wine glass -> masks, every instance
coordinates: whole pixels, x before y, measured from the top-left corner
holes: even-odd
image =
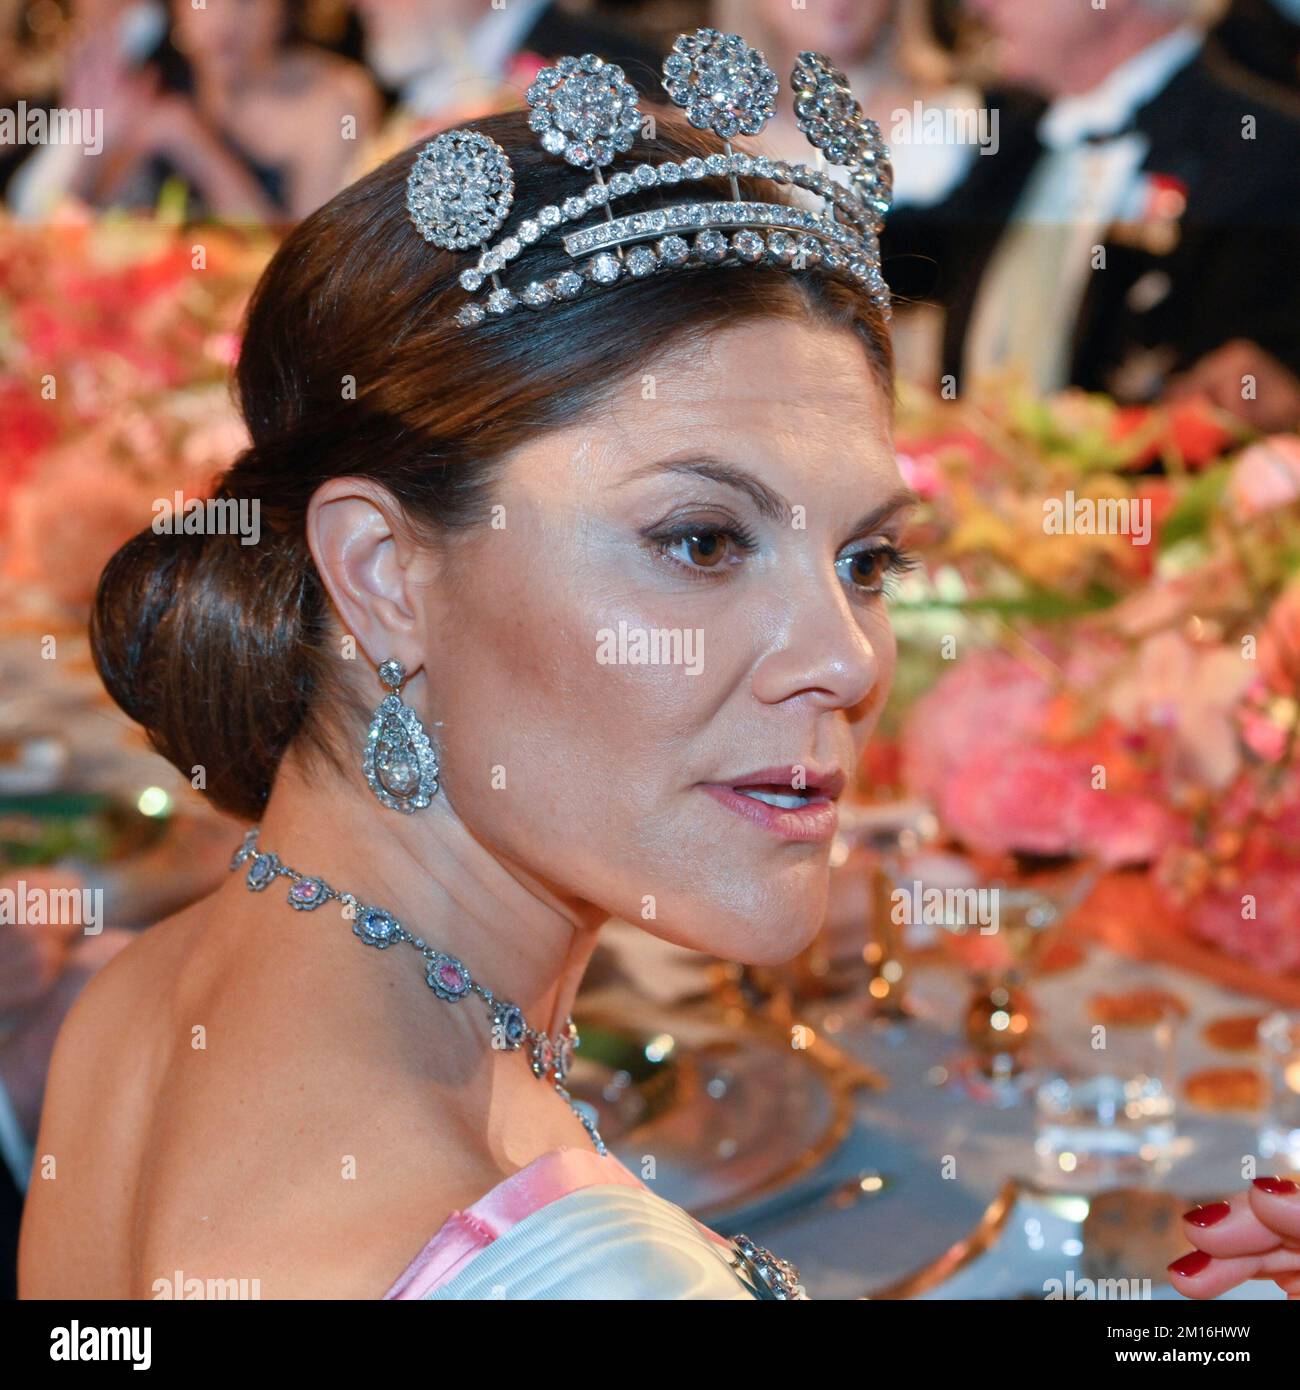
[[[960,886],[917,885],[924,897],[921,908],[938,927],[950,955],[966,972],[972,988],[964,1013],[965,1051],[957,1059],[956,1076],[974,1098],[1002,1105],[1017,1104],[1032,1087],[1045,1058],[1039,1057],[1037,1015],[1029,985],[1045,954],[1098,879],[1099,869],[1092,859],[1068,856],[1050,858],[1009,854],[993,860],[973,857],[967,860],[970,881]]]

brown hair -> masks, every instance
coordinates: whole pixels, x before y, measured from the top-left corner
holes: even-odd
[[[239,400],[252,442],[219,482],[218,498],[259,500],[261,540],[252,546],[229,534],[182,535],[145,529],[117,552],[101,576],[90,627],[96,664],[113,698],[147,730],[155,747],[187,775],[202,765],[208,794],[223,810],[258,819],[284,751],[301,732],[327,747],[309,709],[337,669],[327,597],[307,547],[304,520],[310,498],[324,481],[337,476],[367,477],[388,489],[414,525],[436,530],[476,524],[486,516],[496,463],[521,443],[594,412],[621,380],[683,335],[698,336],[749,317],[810,317],[857,332],[886,395],[892,395],[892,357],[887,329],[866,291],[821,273],[735,265],[656,274],[535,312],[524,308],[466,330],[453,317],[466,295],[456,281],[473,254],[441,251],[424,242],[407,218],[405,181],[418,147],[412,146],[342,192],[292,230],[267,266],[250,302],[237,374]],[[523,113],[513,111],[473,123],[505,148],[515,172],[515,200],[508,225],[585,188],[592,176],[542,153]],[[721,143],[664,112],[652,139],[639,141],[614,167],[717,153]],[[546,238],[524,251],[504,280],[516,287],[570,266],[563,249]],[[671,187],[624,200],[628,212],[682,199]],[[783,188],[741,178],[742,196],[778,202]],[[727,181],[714,179],[718,197],[730,196]]]

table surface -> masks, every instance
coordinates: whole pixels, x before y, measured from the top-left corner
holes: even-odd
[[[1096,1190],[1047,1166],[1036,1152],[1033,1097],[1006,1108],[972,1099],[951,1066],[962,1050],[961,1019],[969,988],[961,974],[946,962],[931,960],[914,966],[908,977],[908,998],[921,1016],[890,1027],[847,1021],[832,1033],[816,1008],[800,1012],[839,1046],[887,1078],[889,1089],[856,1091],[853,1129],[828,1161],[789,1191],[726,1222],[797,1266],[811,1298],[860,1298],[924,1267],[973,1230],[1010,1177],[1065,1192]],[[1204,1041],[1203,1024],[1224,1016],[1268,1012],[1274,1006],[1168,964],[1130,961],[1101,946],[1086,946],[1082,963],[1034,982],[1032,992],[1049,1048],[1063,1031],[1077,1039],[1083,1007],[1092,994],[1151,987],[1173,991],[1188,1008],[1176,1035],[1174,1068],[1179,1080],[1199,1068],[1250,1065],[1254,1054],[1225,1052]],[[1016,1209],[994,1246],[964,1271],[922,1297],[990,1298],[1043,1297],[1044,1281],[1083,1271],[1075,1253],[1078,1229],[1031,1201]],[[1176,1141],[1168,1161],[1136,1178],[1131,1173],[1099,1185],[1153,1188],[1201,1200],[1242,1189],[1242,1161],[1258,1147],[1254,1114],[1210,1113],[1187,1105],[1179,1092]],[[616,950],[624,967],[665,999],[698,977],[699,959],[655,941],[642,931],[619,924]],[[891,1179],[885,1189],[844,1208],[825,1201],[823,1188],[873,1169]],[[1224,1298],[1283,1299],[1272,1281],[1250,1281]],[[1153,1281],[1142,1297],[1181,1299],[1170,1285]]]

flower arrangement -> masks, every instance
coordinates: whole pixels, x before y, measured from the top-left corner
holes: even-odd
[[[237,352],[237,328],[246,299],[273,246],[270,236],[213,226],[183,228],[165,219],[65,217],[40,228],[0,222],[0,373],[0,580],[10,590],[80,620],[104,562],[124,540],[150,523],[152,500],[181,488],[191,495],[206,496],[212,479],[242,447],[244,434],[230,396],[229,374]]]
[[[1106,398],[1072,391],[1041,401],[1003,382],[976,398],[950,404],[904,394],[897,431],[901,467],[924,502],[915,539],[927,565],[902,585],[893,610],[901,642],[900,701],[894,713],[898,783],[930,801],[950,836],[975,853],[1090,856],[1107,866],[1141,866],[1190,933],[1264,970],[1300,973],[1300,769],[1296,755],[1300,704],[1300,439],[1287,435],[1253,440],[1204,404],[1123,410]]]

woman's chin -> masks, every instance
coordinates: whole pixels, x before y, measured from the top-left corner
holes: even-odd
[[[744,965],[771,966],[788,962],[810,946],[824,926],[827,896],[823,890],[787,903],[774,903],[770,899],[755,905],[751,911],[737,911],[734,905],[704,905],[676,920],[641,923],[653,934],[685,948]]]
[[[810,923],[806,918],[797,921],[774,926],[760,937],[750,936],[743,949],[728,954],[727,958],[743,965],[758,966],[775,966],[789,962],[808,948],[818,936],[822,924],[820,918]]]

